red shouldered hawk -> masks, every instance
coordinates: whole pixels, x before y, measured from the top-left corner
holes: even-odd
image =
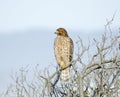
[[[73,51],[74,47],[72,39],[68,36],[67,31],[63,28],[58,28],[55,33],[57,34],[57,37],[55,38],[54,45],[54,51],[57,62],[59,65],[61,69],[63,69],[61,72],[60,78],[62,83],[67,82],[69,80],[70,76],[69,72],[70,74],[70,67],[66,68],[65,67],[69,66],[73,56]]]

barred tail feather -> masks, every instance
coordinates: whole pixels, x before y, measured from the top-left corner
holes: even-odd
[[[60,79],[62,83],[65,83],[69,81],[70,77],[70,68],[69,67],[61,71]]]

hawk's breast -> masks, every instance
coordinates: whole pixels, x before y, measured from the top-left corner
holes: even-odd
[[[73,43],[71,39],[72,38],[61,36],[57,36],[57,39],[56,37],[54,45],[54,49],[55,53],[54,51],[56,59],[58,64],[62,63],[60,62],[65,62],[63,63],[67,64],[72,60],[73,50]]]

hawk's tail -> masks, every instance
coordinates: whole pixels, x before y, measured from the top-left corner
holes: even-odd
[[[62,83],[65,83],[69,81],[70,77],[70,68],[69,67],[61,71],[60,79]]]

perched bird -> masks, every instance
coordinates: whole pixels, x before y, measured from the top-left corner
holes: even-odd
[[[73,57],[73,53],[74,47],[72,39],[69,37],[67,31],[63,28],[58,28],[55,33],[57,34],[57,37],[55,38],[54,45],[54,52],[56,60],[58,64],[62,70],[61,72],[60,79],[62,83],[68,82],[68,81],[70,78],[70,62],[71,62]],[[66,68],[67,67],[69,68]]]

